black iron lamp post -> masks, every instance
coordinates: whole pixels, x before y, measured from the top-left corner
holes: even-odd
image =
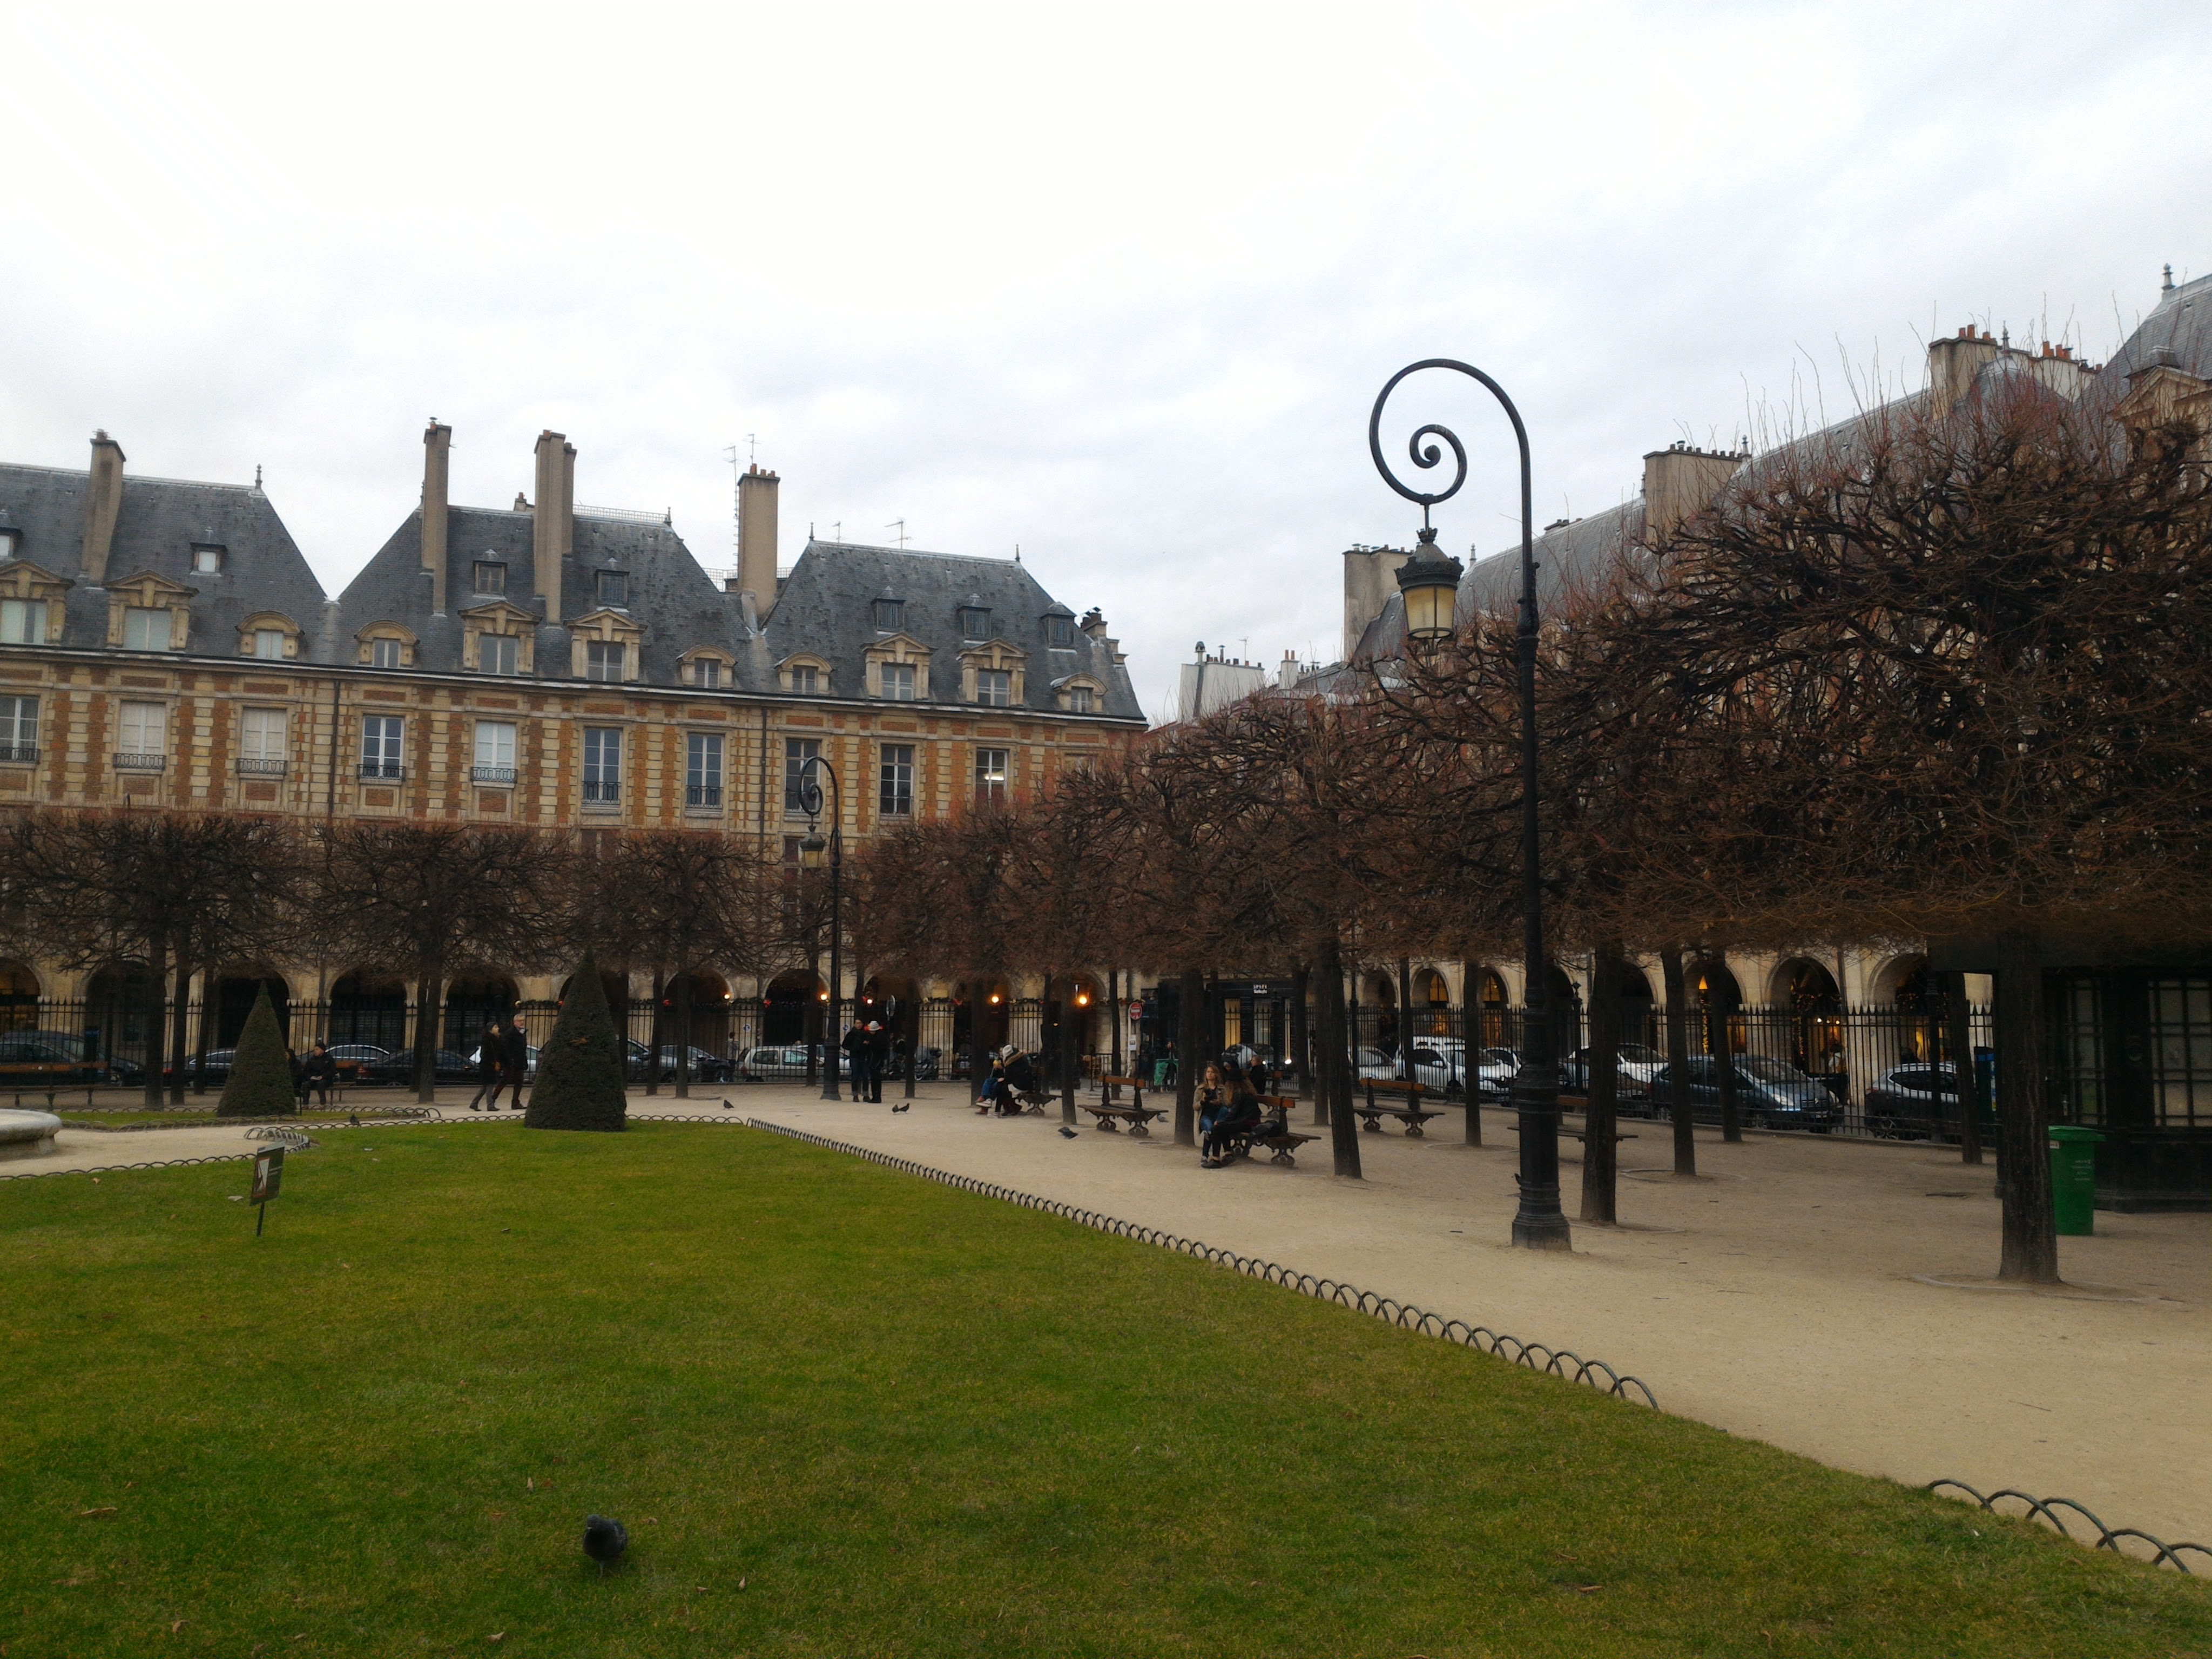
[[[1489,374],[1455,359],[1426,359],[1408,366],[1390,378],[1376,398],[1370,421],[1370,453],[1389,487],[1425,509],[1416,555],[1400,572],[1410,639],[1444,638],[1452,632],[1457,564],[1437,553],[1429,510],[1457,493],[1468,477],[1467,451],[1453,431],[1432,422],[1418,427],[1409,441],[1409,456],[1417,468],[1435,468],[1443,453],[1431,438],[1441,439],[1455,455],[1455,471],[1446,487],[1432,492],[1418,491],[1397,479],[1384,459],[1379,435],[1380,418],[1390,393],[1408,376],[1433,368],[1455,371],[1476,380],[1496,398],[1510,420],[1518,445],[1522,529],[1522,587],[1517,645],[1522,747],[1524,958],[1528,981],[1522,1055],[1511,1092],[1520,1126],[1519,1201],[1510,1235],[1516,1247],[1563,1250],[1571,1249],[1571,1228],[1560,1206],[1559,1083],[1551,1011],[1550,965],[1544,939],[1539,830],[1538,761],[1534,672],[1538,635],[1530,455],[1526,428],[1512,400]]]
[[[841,938],[842,788],[835,771],[827,760],[818,755],[808,758],[801,767],[799,799],[809,819],[808,832],[800,843],[803,862],[808,868],[819,868],[826,848],[830,883],[829,1017],[824,1024],[823,1099],[841,1100],[837,1023],[842,985]],[[812,775],[817,768],[830,779],[831,821],[826,842],[817,825],[823,802],[822,788]]]

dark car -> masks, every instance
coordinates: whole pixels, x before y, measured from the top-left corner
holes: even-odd
[[[407,1085],[415,1082],[416,1055],[411,1049],[393,1051],[381,1062],[362,1067],[362,1081]],[[477,1081],[477,1069],[465,1054],[439,1048],[434,1054],[434,1077],[436,1083]]]
[[[1761,1056],[1744,1055],[1733,1061],[1739,1109],[1745,1125],[1771,1129],[1828,1133],[1841,1126],[1842,1104],[1824,1084],[1793,1066]],[[1712,1056],[1692,1056],[1687,1062],[1689,1105],[1694,1122],[1717,1124],[1721,1120],[1717,1066]],[[1674,1094],[1672,1062],[1660,1067],[1650,1088],[1655,1114],[1672,1118]]]
[[[695,1046],[689,1050],[690,1079],[695,1081],[725,1082],[732,1080],[735,1071],[734,1062]],[[678,1076],[679,1051],[675,1044],[660,1048],[660,1082],[673,1082]]]
[[[373,1074],[392,1060],[392,1051],[376,1045],[355,1043],[333,1046],[326,1050],[337,1067],[337,1075],[341,1084],[371,1080]]]
[[[1960,1139],[1960,1118],[1956,1069],[1949,1064],[1909,1062],[1886,1073],[1866,1092],[1865,1110],[1869,1132],[1879,1136],[1908,1139],[1936,1139],[1955,1143]],[[1978,1114],[1984,1139],[1994,1137],[1997,1125],[1994,1111],[1984,1103]]]

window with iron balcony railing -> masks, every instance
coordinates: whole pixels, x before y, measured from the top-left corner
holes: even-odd
[[[115,769],[121,771],[144,772],[162,772],[166,767],[166,755],[154,754],[117,752],[113,757]]]
[[[238,772],[242,775],[283,777],[287,774],[288,762],[283,758],[240,758],[237,763]]]
[[[696,807],[720,807],[722,803],[722,787],[718,785],[691,784],[686,786],[686,805]]]
[[[36,763],[40,751],[37,744],[9,743],[0,743],[0,763],[28,764]]]
[[[398,760],[364,760],[360,763],[359,775],[362,779],[382,781],[398,781],[404,779],[404,768]]]
[[[517,775],[516,768],[511,765],[477,764],[472,767],[472,781],[481,784],[511,786],[515,783]]]

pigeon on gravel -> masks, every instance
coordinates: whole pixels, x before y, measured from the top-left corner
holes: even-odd
[[[722,1108],[725,1111],[733,1110],[733,1103],[728,1097],[724,1097],[721,1103]]]
[[[583,1548],[587,1556],[599,1563],[601,1575],[619,1559],[627,1546],[627,1529],[620,1522],[593,1514],[587,1516],[583,1538]]]
[[[893,1114],[904,1112],[909,1109],[908,1104],[905,1103],[894,1104],[891,1109]]]
[[[1060,1126],[1058,1132],[1063,1138],[1071,1139],[1076,1138],[1076,1131],[1065,1126]]]

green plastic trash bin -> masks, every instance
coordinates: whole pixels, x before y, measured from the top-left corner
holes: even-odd
[[[2052,1125],[2048,1131],[2056,1233],[2063,1236],[2088,1236],[2094,1233],[2095,1176],[2095,1147],[2103,1139],[2100,1132],[2074,1126]]]

